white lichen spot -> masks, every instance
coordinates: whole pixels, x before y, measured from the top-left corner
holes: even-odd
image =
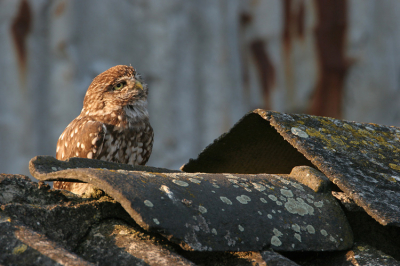
[[[275,201],[277,200],[277,197],[271,194],[267,196],[272,200]]]
[[[320,229],[320,232],[323,236],[327,236],[328,234],[326,230],[322,229],[321,231]]]
[[[221,196],[220,197],[221,201],[229,205],[232,205],[232,203],[227,197]]]
[[[53,171],[57,171],[57,168],[55,167],[51,167]]]
[[[282,242],[280,240],[277,236],[272,236],[271,241],[271,245],[276,246],[281,246]]]
[[[233,187],[238,188],[240,187],[237,185],[233,185]]]
[[[299,242],[303,242],[301,240],[301,235],[297,233],[295,233],[294,236]]]
[[[238,179],[240,177],[236,176],[232,175],[233,174],[223,174],[228,178]]]
[[[173,178],[172,182],[180,186],[185,187],[189,186],[190,185],[186,182],[180,180],[174,179]]]
[[[202,182],[200,180],[193,178],[189,178],[189,182],[190,181],[193,183],[199,184]]]
[[[220,188],[221,187],[216,184],[212,184],[212,186],[216,188]]]
[[[312,200],[308,198],[306,199],[308,203],[312,204],[313,202],[313,200]]]
[[[238,229],[242,232],[244,231],[244,227],[243,227],[240,225],[238,225]]]
[[[259,215],[262,215],[262,212],[260,211],[258,211]]]
[[[169,198],[174,202],[177,202],[178,201],[175,197],[173,193],[169,188],[168,186],[162,185],[160,188],[160,190],[164,192],[168,197]]]
[[[291,182],[291,185],[296,188],[302,191],[305,191],[302,185],[299,184],[294,182]]]
[[[278,237],[283,235],[278,229],[274,228],[273,231],[273,232],[277,237],[278,235]]]
[[[321,208],[323,205],[323,201],[317,201],[319,202],[314,202],[314,205],[319,208]]]
[[[281,190],[281,194],[287,197],[293,197],[293,194],[291,190],[281,189],[280,192]]]
[[[158,225],[160,224],[159,220],[157,218],[153,218],[154,223]]]
[[[282,243],[279,238],[279,237],[283,235],[278,229],[274,228],[273,230],[274,236],[272,236],[271,240],[271,244],[275,246],[280,246]]]
[[[299,232],[300,234],[300,226],[297,224],[292,224],[291,228],[292,226],[292,228],[295,232]]]
[[[337,242],[337,240],[331,235],[330,234],[329,240],[332,242]]]
[[[252,192],[252,190],[246,187],[244,189],[248,192]]]
[[[293,134],[298,136],[302,138],[307,138],[309,137],[307,133],[300,129],[296,127],[293,127],[292,126],[291,131]]]
[[[212,234],[217,235],[217,231],[214,227],[211,231]]]
[[[312,225],[308,225],[307,224],[306,229],[308,232],[308,233],[313,234],[315,234],[315,229]]]
[[[274,210],[272,210],[272,213],[276,214],[276,211]]]
[[[266,188],[264,185],[257,183],[252,183],[255,189],[261,192],[267,189]]]
[[[314,211],[313,207],[312,207],[306,203],[301,198],[297,198],[297,200],[296,200],[293,198],[288,198],[288,200],[285,204],[285,209],[289,212],[293,214],[298,214],[302,216],[307,215],[305,214],[313,215],[314,213]]]
[[[215,193],[217,193],[213,190],[210,192]]]
[[[280,206],[284,204],[280,201],[276,201],[276,203],[279,207]]]
[[[263,199],[265,198],[260,198],[260,201],[264,203],[267,203],[267,200]]]
[[[246,204],[250,201],[251,201],[250,197],[249,197],[245,195],[240,195],[242,196],[237,196],[236,198],[240,203],[245,204]]]
[[[153,207],[154,206],[152,202],[148,200],[145,200],[144,203],[147,207]]]
[[[272,219],[272,215],[270,214],[269,214],[266,216],[270,219]]]
[[[198,209],[200,212],[204,214],[205,213],[207,213],[207,209],[203,206],[199,206]]]

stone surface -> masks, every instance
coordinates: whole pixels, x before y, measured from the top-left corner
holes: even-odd
[[[351,247],[353,239],[351,230],[341,209],[330,193],[316,193],[309,188],[283,175],[203,174],[142,172],[138,171],[96,169],[84,168],[73,169],[67,162],[61,162],[55,168],[54,158],[42,157],[31,159],[30,168],[35,178],[43,181],[66,180],[79,180],[90,183],[103,190],[121,204],[136,222],[144,229],[160,233],[172,241],[181,245],[184,249],[202,251],[258,251],[270,246],[275,250],[293,251],[298,250],[339,250]],[[80,161],[76,157],[75,162]]]
[[[70,194],[64,195],[62,191],[52,190],[48,185],[33,183],[28,177],[19,175],[7,175],[1,174],[0,179],[0,265],[140,265],[164,265],[164,261],[175,262],[171,265],[194,265],[174,252],[172,248],[168,249],[167,241],[161,237],[150,236],[133,221],[120,204],[108,197],[103,197],[97,200],[91,199],[83,199]],[[115,238],[113,233],[104,236],[105,241],[99,241],[103,236],[98,228],[103,228],[106,226],[117,228],[125,227],[130,232],[136,232],[141,235],[141,242],[137,239],[135,249],[132,253],[135,237],[128,238],[120,232]]]
[[[298,266],[298,264],[281,255],[277,253],[272,250],[267,250],[262,252],[261,251],[261,255],[266,264],[264,265],[269,266]]]
[[[400,128],[371,124],[353,122],[324,117],[296,114],[286,114],[258,109],[241,119],[228,133],[223,135],[203,151],[196,160],[191,160],[181,168],[186,172],[201,172],[274,173],[289,173],[294,166],[305,165],[316,167],[344,192],[349,196],[371,216],[383,225],[393,225],[400,226],[400,201],[392,200],[400,197]]]
[[[292,169],[292,170],[289,176],[294,179],[310,188],[316,192],[330,192],[330,185],[331,183],[327,177],[319,171],[314,168],[307,166],[297,166]]]
[[[185,259],[172,251],[173,247],[165,240],[161,240],[144,233],[132,226],[120,220],[111,219],[103,221],[99,224],[93,226],[88,234],[78,247],[76,253],[86,260],[95,262],[99,265],[109,266],[136,265],[166,265],[193,266],[195,264]],[[96,259],[101,257],[101,260]]]
[[[3,197],[0,202],[2,211],[9,214],[11,218],[17,220],[38,232],[44,234],[52,240],[57,242],[72,249],[76,248],[78,241],[84,237],[87,233],[92,224],[97,223],[104,219],[108,219],[114,217],[118,217],[127,221],[131,221],[130,217],[118,203],[111,199],[104,197],[98,200],[88,200],[76,197],[74,198],[67,198],[61,191],[55,190],[50,190],[50,186],[42,184],[40,187],[37,183],[31,182],[27,176],[0,175],[0,191],[2,190],[2,195],[12,195],[12,201],[10,201],[11,196]]]
[[[39,266],[62,265],[82,265],[84,266],[95,265],[84,260],[75,254],[68,251],[55,242],[50,240],[42,234],[33,231],[25,226],[12,221],[12,219],[0,211],[0,265],[35,265]]]
[[[354,234],[354,239],[358,242],[362,243],[366,243],[383,252],[393,257],[400,262],[400,238],[398,237],[400,234],[400,227],[394,226],[383,226],[364,211],[358,211],[355,209],[350,211],[345,208],[344,209],[347,219],[351,226]]]
[[[301,254],[292,255],[288,254],[290,258],[291,258],[299,264],[305,266],[318,266],[322,265],[327,266],[359,266],[363,265],[374,266],[396,266],[400,265],[400,262],[396,260],[392,257],[377,249],[371,246],[364,243],[355,243],[354,247],[348,251],[339,252],[319,253],[312,256],[305,256]]]

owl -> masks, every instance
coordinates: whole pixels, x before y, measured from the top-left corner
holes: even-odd
[[[80,115],[69,124],[58,139],[56,151],[56,159],[65,160],[72,157],[77,157],[102,160],[112,162],[136,165],[144,165],[148,160],[152,151],[154,133],[149,121],[149,115],[147,109],[148,88],[132,66],[117,65],[98,75],[91,83],[86,93]],[[66,182],[54,182],[54,189],[65,189],[81,195],[90,188],[89,184]]]

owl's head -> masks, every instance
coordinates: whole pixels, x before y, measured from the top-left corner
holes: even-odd
[[[136,104],[141,106],[146,105],[147,101],[148,90],[147,86],[133,67],[122,65],[117,65],[105,71],[97,76],[90,85],[86,93],[83,106],[86,111],[95,112],[113,112],[128,107],[135,107]]]

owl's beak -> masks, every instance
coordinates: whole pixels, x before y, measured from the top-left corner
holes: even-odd
[[[143,84],[142,86],[141,82],[137,81],[135,81],[135,85],[134,88],[138,89],[143,90]]]

